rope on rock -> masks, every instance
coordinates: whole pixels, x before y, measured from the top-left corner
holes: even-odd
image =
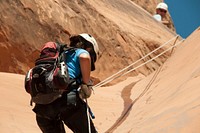
[[[134,62],[126,67],[122,69],[116,73],[112,75],[104,80],[95,85],[94,88],[100,87],[110,82],[115,79],[125,75],[133,71],[146,64],[157,58],[162,55],[168,51],[172,49],[176,46],[184,41],[184,39],[183,39],[179,42],[176,44],[175,43],[177,41],[178,37],[181,37],[178,35],[174,37],[159,47],[155,49],[149,53],[138,60]],[[160,49],[166,45],[173,40],[175,39],[175,41],[173,46],[171,46],[167,49],[161,53],[145,62],[136,67],[135,67],[124,73],[121,72],[123,72],[137,63],[142,60],[156,51]]]

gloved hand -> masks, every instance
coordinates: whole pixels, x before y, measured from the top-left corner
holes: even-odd
[[[83,84],[82,84],[79,91],[79,96],[81,99],[85,99],[90,97],[92,92],[92,86],[91,85]]]

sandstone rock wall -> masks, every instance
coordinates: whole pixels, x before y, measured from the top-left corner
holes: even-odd
[[[158,3],[163,2],[163,0],[131,0],[140,6],[144,9],[148,11],[151,15],[154,15],[155,14],[155,10]],[[172,31],[176,32],[176,30],[174,26],[174,24],[169,12],[168,12],[166,16],[166,20],[168,20],[170,22],[169,25],[166,26],[172,30]]]
[[[96,0],[76,0],[72,1],[60,0],[30,0],[32,1],[24,0],[14,0],[10,1],[4,0],[0,0],[0,50],[1,54],[0,59],[0,71],[18,73],[25,73],[28,69],[34,65],[34,61],[37,57],[39,53],[39,50],[43,43],[57,39],[65,43],[69,43],[68,39],[70,35],[86,32],[92,34],[96,39],[100,48],[100,58],[97,64],[97,70],[92,75],[100,80],[104,79],[114,73],[127,66],[159,46],[163,43],[174,37],[174,33],[164,26],[155,21],[145,10],[138,6],[133,2],[129,0],[124,1],[120,0],[106,0],[102,1]],[[140,73],[147,75],[156,69],[159,65],[163,63],[165,59],[168,55],[164,55],[164,56],[133,72],[132,75]],[[147,58],[153,58],[151,56]]]

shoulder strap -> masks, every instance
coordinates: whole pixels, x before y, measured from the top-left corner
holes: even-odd
[[[69,47],[66,45],[68,44],[62,43],[56,39],[55,44],[56,42],[57,48],[58,52],[59,50],[59,55],[65,51],[65,49],[64,51],[65,47]]]

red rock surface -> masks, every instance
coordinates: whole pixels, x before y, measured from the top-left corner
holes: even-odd
[[[184,42],[178,45],[172,55],[162,66],[149,76],[145,77],[141,75],[129,78],[115,85],[108,87],[95,88],[95,93],[89,100],[89,104],[96,117],[94,121],[96,127],[100,133],[112,132],[117,133],[153,133],[157,132],[168,133],[196,133],[200,132],[199,122],[200,120],[200,108],[199,104],[200,96],[200,90],[199,88],[200,84],[199,80],[200,68],[200,58],[199,53],[200,47],[199,42],[200,31],[198,28],[194,33],[187,38]],[[32,133],[39,133],[40,131],[35,122],[34,114],[31,110],[32,108],[29,104],[30,97],[25,91],[23,87],[24,75],[4,73],[0,73],[0,89],[1,93],[0,102],[0,132],[5,133],[21,133],[25,132]],[[71,133],[70,132],[66,126],[67,133]]]
[[[96,39],[99,45],[101,54],[97,66],[97,71],[93,73],[93,76],[101,80],[118,71],[148,53],[173,37],[175,36],[169,29],[155,21],[149,13],[131,1],[112,0],[106,1],[90,0],[84,1],[80,0],[72,1],[61,0],[47,1],[34,0],[30,1],[24,0],[20,0],[4,1],[6,0],[0,2],[1,17],[0,20],[0,48],[1,52],[0,61],[0,71],[24,74],[29,68],[33,66],[34,62],[38,55],[42,44],[48,41],[55,41],[56,38],[65,43],[69,43],[68,39],[70,35],[86,32],[92,34]],[[163,63],[167,55],[166,55],[134,72],[133,75],[140,73],[147,75],[157,68]]]
[[[142,8],[129,0],[124,1],[120,0],[77,0],[73,1],[59,0],[48,1],[34,0],[30,1],[24,0],[15,0],[9,1],[0,1],[0,50],[1,54],[0,59],[0,89],[1,93],[0,102],[0,132],[5,133],[36,133],[40,132],[35,121],[35,117],[29,105],[30,96],[24,91],[24,73],[32,66],[42,44],[50,40],[54,40],[58,38],[62,41],[68,43],[69,35],[85,32],[92,34],[97,40],[100,46],[101,55],[97,65],[97,70],[93,74],[94,77],[102,80],[117,72],[121,69],[141,58],[170,39],[175,37],[174,33],[163,25],[154,20],[150,14]],[[89,99],[89,103],[96,117],[94,121],[95,125],[100,133],[108,132],[123,133],[153,133],[157,132],[168,133],[199,133],[200,110],[199,105],[200,94],[199,89],[200,83],[199,81],[200,59],[199,53],[200,49],[200,30],[198,29],[192,34],[185,41],[177,46],[172,54],[168,53],[138,69],[127,76],[129,78],[121,77],[123,81],[111,86],[95,88],[95,94]],[[174,45],[175,39],[169,45],[156,52],[152,55],[137,64],[141,64],[145,61],[154,57],[170,46]]]

